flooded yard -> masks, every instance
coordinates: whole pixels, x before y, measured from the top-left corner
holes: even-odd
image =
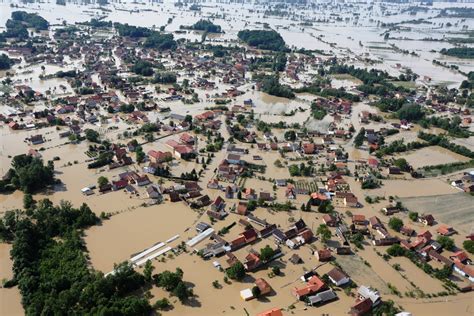
[[[469,158],[452,152],[442,147],[438,146],[429,146],[404,155],[399,156],[405,158],[410,165],[415,169],[420,168],[427,166],[433,165],[446,164],[458,162],[465,162],[470,160]]]
[[[17,316],[24,315],[24,311],[21,302],[21,296],[18,287],[6,288],[0,287],[0,315]],[[6,280],[10,280],[13,276],[12,267],[13,263],[10,259],[10,255],[11,245],[3,243],[0,243],[0,281]]]
[[[400,199],[402,202],[408,209],[416,211],[420,213],[431,213],[440,222],[446,223],[454,227],[463,234],[468,234],[472,231],[474,220],[474,199],[471,195],[457,192],[459,193],[433,196],[419,197],[409,197]]]
[[[114,263],[119,263],[128,260],[131,255],[149,247],[158,242],[162,242],[178,234],[182,234],[186,229],[192,225],[198,214],[193,214],[193,211],[181,203],[174,203],[139,208],[114,216],[109,220],[104,221],[101,226],[95,226],[86,231],[85,241],[87,246],[93,267],[106,273],[112,270]]]

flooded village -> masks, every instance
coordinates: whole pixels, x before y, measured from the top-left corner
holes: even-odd
[[[474,315],[474,123],[474,4],[458,2],[286,1],[211,2],[151,1],[146,2],[72,1],[57,0],[52,2],[0,1],[0,311],[0,315],[100,314],[127,315]]]

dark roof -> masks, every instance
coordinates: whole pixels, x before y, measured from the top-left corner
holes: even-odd
[[[306,227],[306,223],[301,219],[299,220],[296,222],[295,221],[294,227],[299,231],[305,228]]]
[[[273,231],[273,235],[277,240],[282,241],[286,241],[287,239],[286,235],[279,229],[276,229]]]
[[[346,278],[348,278],[348,275],[338,268],[336,267],[327,273],[327,274],[330,278],[336,282],[338,282],[343,279]]]

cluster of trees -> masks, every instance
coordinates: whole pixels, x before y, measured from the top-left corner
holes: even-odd
[[[175,272],[167,271],[161,272],[163,273],[156,274],[152,276],[153,282],[156,286],[161,287],[175,296],[182,302],[189,298],[193,294],[192,290],[187,287],[183,280],[183,272],[184,271],[177,267]]]
[[[372,85],[376,83],[381,83],[390,78],[389,74],[385,71],[375,69],[365,70],[367,69],[357,68],[352,65],[350,66],[341,64],[337,64],[330,67],[328,71],[320,70],[320,74],[324,75],[325,73],[330,74],[348,74],[360,80],[367,85]]]
[[[332,235],[331,232],[327,226],[327,225],[324,224],[320,224],[316,231],[316,234],[320,236],[322,242],[325,243],[330,239]]]
[[[153,83],[164,84],[172,84],[176,83],[177,79],[177,77],[176,73],[172,72],[157,72],[154,77],[153,79]]]
[[[460,89],[473,89],[474,87],[474,71],[472,71],[468,73],[468,79],[463,81],[460,86]],[[471,96],[473,95],[471,92]]]
[[[200,178],[199,177],[195,169],[194,169],[190,172],[184,172],[182,173],[180,178],[184,180],[195,181],[196,181]]]
[[[114,23],[114,27],[118,32],[120,36],[126,36],[134,38],[146,38],[146,39],[143,45],[148,48],[153,48],[165,50],[168,49],[172,49],[176,47],[176,42],[172,34],[163,34],[145,27],[140,27],[127,24]]]
[[[96,28],[108,28],[113,26],[113,23],[110,21],[106,21],[93,18],[88,22],[84,22],[83,24]],[[117,23],[118,26],[121,23]]]
[[[154,31],[148,28],[144,27],[133,26],[133,25],[118,23],[114,23],[114,28],[116,29],[120,36],[125,36],[129,37],[136,38],[148,37],[152,35]],[[92,22],[94,20],[91,20],[91,24]]]
[[[88,141],[96,143],[100,143],[100,136],[98,132],[94,130],[90,129],[86,129],[85,132],[85,136]]]
[[[275,71],[281,72],[284,71],[287,63],[287,58],[285,53],[277,53],[273,58],[272,69]]]
[[[78,73],[76,70],[62,71],[63,70],[56,72],[55,75],[58,78],[73,78],[77,77]]]
[[[153,48],[161,50],[165,50],[172,49],[176,48],[177,44],[172,34],[164,34],[156,32],[155,32],[147,38],[144,43],[144,47],[151,48]]]
[[[260,49],[278,51],[287,51],[285,42],[279,33],[273,30],[242,30],[237,33],[238,38],[250,46]]]
[[[6,26],[6,30],[0,34],[0,41],[3,41],[7,38],[15,38],[21,40],[26,40],[29,36],[28,28],[33,28],[37,31],[43,30],[47,30],[49,27],[49,23],[42,17],[35,13],[28,13],[24,11],[13,11],[11,17],[11,19],[7,20]]]
[[[474,167],[474,159],[464,162],[459,162],[444,164],[425,166],[422,169],[425,171],[440,171],[438,172],[444,175],[445,174],[452,173],[456,171],[463,170]]]
[[[452,268],[445,266],[441,269],[434,268],[429,264],[419,259],[415,252],[408,250],[404,248],[398,244],[394,244],[387,249],[388,256],[397,257],[402,256],[406,257],[426,273],[431,275],[436,278],[442,280],[447,280],[452,273]]]
[[[18,285],[22,297],[22,301],[26,314],[90,314],[113,315],[149,315],[152,309],[146,297],[136,295],[136,291],[148,284],[154,284],[165,289],[182,301],[193,295],[192,290],[188,288],[183,280],[183,271],[177,267],[176,272],[165,271],[159,274],[152,275],[153,267],[150,261],[146,263],[143,274],[136,272],[130,264],[126,262],[114,266],[114,273],[107,276],[90,269],[86,254],[87,250],[81,237],[83,229],[98,224],[100,220],[85,203],[75,209],[70,202],[62,202],[56,206],[47,199],[36,202],[29,195],[25,195],[25,211],[7,211],[0,221],[0,240],[13,243],[11,254],[13,265],[14,278],[6,283],[10,286]],[[170,306],[166,298],[155,303],[155,309]]]
[[[411,171],[411,167],[405,158],[399,158],[394,161],[393,164],[402,170],[402,171],[407,172]]]
[[[5,240],[13,242],[12,253],[14,278],[11,283],[17,284],[22,295],[22,301],[26,314],[101,314],[130,315],[148,315],[151,311],[151,307],[146,299],[131,294],[145,284],[144,277],[133,270],[131,266],[126,263],[116,266],[116,273],[107,277],[89,269],[85,253],[86,249],[80,236],[83,229],[96,224],[100,221],[85,203],[79,208],[74,208],[69,202],[64,202],[55,207],[48,199],[37,202],[33,208],[26,211],[9,211],[0,222],[0,236]]]
[[[445,48],[440,51],[440,53],[446,55],[460,58],[473,59],[474,59],[474,48],[470,47],[452,47],[454,48],[445,49]]]
[[[259,57],[251,57],[249,67],[250,71],[253,71],[265,69],[270,69],[274,71],[278,71],[280,72],[284,70],[286,66],[287,61],[286,54],[281,52],[276,53],[278,54],[272,55],[266,55]]]
[[[358,90],[366,94],[367,95],[376,95],[381,97],[385,97],[388,96],[391,90],[385,85],[375,85],[377,86],[366,84],[362,84],[357,87]]]
[[[135,73],[136,74],[144,76],[151,76],[154,74],[153,65],[151,62],[143,60],[139,60],[131,67],[131,71]]]
[[[1,34],[0,37],[7,38],[15,38],[21,40],[26,40],[29,36],[28,28],[33,28],[37,31],[43,30],[47,30],[49,27],[49,23],[42,17],[35,13],[28,13],[24,11],[16,11],[12,13],[11,19],[8,20],[6,24],[6,31]]]
[[[222,47],[224,46],[220,45],[217,45],[211,48],[210,49],[210,50],[213,54],[214,57],[223,57],[227,55],[227,50]]]
[[[284,133],[284,139],[288,141],[295,141],[297,136],[296,132],[293,130],[289,130]]]
[[[363,145],[363,143],[365,139],[365,129],[363,126],[359,131],[355,138],[354,139],[354,146],[357,148]]]
[[[46,30],[49,28],[49,24],[47,20],[35,13],[28,13],[24,11],[15,11],[14,13],[13,11],[11,17],[13,21],[17,21],[21,22],[29,28],[33,28],[37,30]]]
[[[326,214],[329,214],[334,212],[334,207],[329,200],[325,200],[321,202],[318,207],[318,212]]]
[[[111,152],[107,152],[109,151],[100,153],[97,159],[89,164],[88,163],[88,168],[91,169],[99,168],[104,166],[107,165],[112,162],[113,156],[114,154]]]
[[[294,92],[299,93],[308,93],[321,96],[325,98],[332,97],[341,98],[349,100],[353,102],[360,102],[360,96],[350,93],[346,92],[342,87],[338,89],[334,88],[321,88],[318,83],[313,83],[313,84],[296,89],[294,89]]]
[[[6,54],[1,54],[0,57],[0,70],[6,70],[11,68],[14,64],[13,60],[9,58]]]
[[[430,116],[432,117],[422,119],[419,123],[422,127],[427,128],[431,126],[435,126],[436,127],[441,128],[448,132],[450,136],[466,138],[470,136],[471,134],[469,131],[460,127],[461,122],[461,118],[459,116],[455,116],[451,118],[445,118],[434,116]]]
[[[401,109],[403,105],[407,104],[407,102],[406,98],[394,98],[389,97],[385,98],[382,98],[374,104],[382,111],[385,112],[396,112]]]
[[[202,19],[197,22],[191,26],[180,26],[181,29],[189,29],[194,30],[203,31],[211,33],[222,33],[221,26],[213,24],[211,21]]]
[[[425,114],[422,108],[419,104],[405,104],[401,106],[401,108],[397,110],[397,115],[399,119],[404,120],[411,121],[415,121],[415,122],[423,118]]]
[[[311,111],[313,118],[315,118],[317,120],[322,120],[327,114],[327,110],[324,108],[313,102],[311,105]]]
[[[313,173],[314,169],[312,166],[308,165],[308,166],[303,163],[299,164],[301,165],[292,165],[288,167],[290,175],[293,176],[305,176],[305,177],[309,176]]]
[[[261,81],[261,90],[269,94],[274,96],[283,97],[291,99],[295,98],[295,95],[292,90],[289,86],[280,84],[278,75],[274,75],[272,76],[264,76],[264,77]]]
[[[364,189],[374,189],[380,187],[380,185],[381,183],[375,179],[371,177],[370,178],[364,179],[361,183],[361,188]]]
[[[52,161],[48,161],[48,165],[44,165],[42,160],[28,155],[22,154],[12,158],[11,168],[7,174],[7,177],[0,181],[0,192],[5,191],[10,191],[16,189],[29,193],[37,191],[55,183],[54,172],[54,165]]]
[[[426,141],[431,146],[437,145],[447,149],[461,155],[474,159],[474,152],[464,146],[458,145],[449,141],[444,135],[436,135],[427,133],[420,131],[418,135],[419,138]]]
[[[429,146],[429,144],[421,142],[416,141],[405,144],[403,139],[399,140],[396,140],[392,142],[388,145],[382,147],[376,152],[376,156],[380,158],[384,156],[385,155],[390,155],[394,153],[405,152],[411,150],[418,149]]]
[[[447,250],[452,251],[456,248],[455,245],[454,241],[452,238],[445,236],[438,236],[436,240],[441,246]]]

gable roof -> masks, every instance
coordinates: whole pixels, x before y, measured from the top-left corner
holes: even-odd
[[[337,266],[330,271],[326,274],[335,282],[338,282],[343,280],[344,278],[348,278],[348,275],[341,270]]]

